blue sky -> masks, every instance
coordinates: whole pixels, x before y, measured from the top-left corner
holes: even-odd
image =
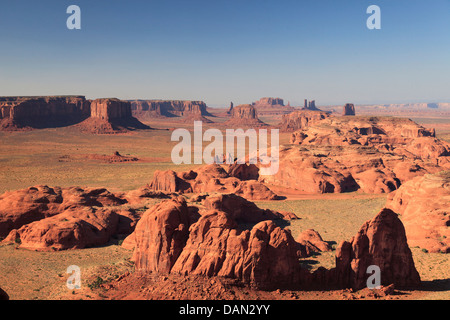
[[[212,106],[245,103],[249,103],[265,96],[279,97],[298,105],[305,99],[316,99],[317,104],[427,102],[450,101],[450,0],[417,1],[411,0],[368,1],[364,0],[257,1],[251,0],[182,0],[134,1],[112,0],[91,1],[71,0],[38,1],[0,0],[0,95],[31,95],[82,94],[89,98],[114,97],[125,99],[178,99],[201,100]],[[71,3],[81,7],[82,30],[68,30],[66,9]],[[381,8],[381,30],[368,30],[366,8],[374,3]]]

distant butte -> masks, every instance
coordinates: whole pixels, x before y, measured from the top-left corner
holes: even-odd
[[[0,97],[0,131],[15,131],[48,128],[62,127],[74,125],[84,131],[94,133],[110,133],[125,132],[137,129],[149,129],[149,127],[143,124],[132,116],[131,105],[129,102],[120,100],[115,98],[88,100],[83,96],[48,96],[44,97]]]

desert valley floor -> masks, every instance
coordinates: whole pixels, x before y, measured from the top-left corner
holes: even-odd
[[[136,272],[132,261],[133,251],[123,246],[124,237],[112,237],[107,243],[99,246],[80,249],[40,251],[22,249],[19,242],[0,243],[0,287],[13,299],[234,299],[450,299],[450,253],[430,252],[418,246],[411,246],[414,263],[422,282],[418,289],[397,289],[391,294],[377,294],[365,289],[359,291],[350,289],[328,290],[257,290],[218,276],[204,277],[193,275],[182,276],[178,274],[161,275],[154,273],[143,275]],[[169,154],[176,143],[170,141],[172,129],[181,127],[192,128],[191,124],[171,118],[141,120],[153,129],[138,130],[115,134],[95,134],[83,132],[72,126],[24,131],[0,132],[0,194],[11,191],[42,185],[66,188],[76,186],[84,188],[104,188],[113,193],[128,192],[150,184],[156,171],[172,170],[179,172],[199,169],[199,165],[173,165]],[[279,200],[252,200],[259,208],[282,212],[292,212],[301,219],[286,220],[284,227],[289,228],[295,240],[306,229],[315,229],[331,247],[331,251],[317,252],[299,260],[302,266],[312,272],[322,266],[328,269],[335,267],[336,249],[341,240],[350,240],[365,222],[373,218],[386,204],[388,193],[372,193],[359,190],[340,193],[322,193],[318,194],[279,192],[274,188],[275,193],[285,196]],[[437,138],[450,143],[450,115],[442,116],[431,113],[425,115],[399,114],[397,119],[409,118],[426,128],[435,128]],[[78,265],[82,271],[82,289],[69,290],[66,286],[68,275],[65,271],[69,265]],[[155,197],[133,206],[133,210],[142,213],[163,200]],[[281,116],[260,116],[261,121],[274,126],[281,121]],[[280,132],[280,145],[290,145],[292,132]],[[226,121],[218,112],[216,122]],[[181,195],[187,200],[193,195],[188,192]],[[120,162],[114,155],[120,154]]]

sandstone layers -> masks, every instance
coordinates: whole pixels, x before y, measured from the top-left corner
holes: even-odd
[[[35,128],[62,127],[61,126],[75,125],[83,131],[95,133],[108,133],[123,132],[136,129],[146,129],[150,127],[144,125],[131,115],[131,103],[112,98],[105,99],[87,100],[82,96],[60,96],[55,97],[0,97],[0,129],[9,131],[14,130],[23,130]]]
[[[313,125],[318,122],[329,117],[328,113],[318,110],[310,110],[304,109],[302,110],[298,110],[288,114],[282,116],[282,120],[279,126],[282,131],[295,131],[301,129],[305,129],[309,126]]]
[[[293,145],[280,148],[279,156],[280,160],[279,170],[275,175],[267,176],[260,176],[259,180],[267,185],[276,185],[293,189],[306,193],[327,193],[355,191],[359,190],[366,193],[388,193],[397,189],[404,183],[412,178],[426,174],[439,172],[450,166],[450,145],[446,142],[436,138],[433,130],[426,129],[407,119],[372,117],[326,117],[316,120],[313,125],[303,125],[300,120],[306,121],[304,115],[296,116],[294,112],[292,116],[299,124],[294,121],[287,121],[291,115],[285,116],[286,127],[301,128],[292,134],[291,141]]]
[[[5,238],[5,242],[14,241],[19,243],[21,248],[43,251],[60,250],[90,247],[106,244],[113,235],[128,234],[133,231],[136,223],[140,216],[134,209],[121,207],[123,204],[138,201],[140,197],[146,198],[159,196],[154,194],[146,194],[144,190],[138,190],[129,194],[115,194],[103,188],[89,188],[71,187],[67,188],[43,186],[35,186],[20,190],[7,192],[0,196],[0,238]]]
[[[426,175],[412,179],[404,184],[396,191],[390,195],[387,206],[400,214],[405,227],[408,240],[411,246],[418,246],[430,252],[435,252],[450,253],[450,171],[445,171],[438,174],[432,175]]]
[[[206,104],[202,101],[172,100],[131,100],[131,107],[133,115],[138,118],[143,120],[147,120],[155,118],[168,117],[182,117],[186,121],[192,121],[196,120],[211,123],[212,121],[204,117],[212,115],[207,110]]]
[[[56,96],[54,97],[0,97],[0,129],[5,130],[18,130],[30,128],[39,128],[65,126],[74,124],[87,118],[90,114],[90,103],[82,96]]]

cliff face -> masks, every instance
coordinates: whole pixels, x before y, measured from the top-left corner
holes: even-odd
[[[145,129],[149,128],[141,123],[136,119],[132,117],[131,106],[130,102],[120,100],[115,98],[90,100],[86,100],[84,96],[54,96],[50,97],[0,97],[0,129],[5,131],[26,130],[37,128],[59,127],[75,125],[85,131],[96,133],[113,133],[135,129]]]
[[[122,119],[131,117],[132,115],[130,102],[118,100],[119,99],[97,99],[91,102],[91,114],[90,112],[91,117],[103,119],[108,121],[115,119]]]
[[[293,131],[306,128],[309,126],[329,117],[327,113],[320,111],[316,111],[304,109],[302,110],[295,111],[289,114],[283,115],[281,123],[279,125],[282,131]]]
[[[23,127],[27,126],[34,127],[44,127],[52,124],[56,126],[58,122],[62,125],[70,124],[71,121],[79,121],[89,116],[90,108],[90,103],[86,100],[84,96],[56,96],[54,97],[0,97],[0,117],[3,123],[7,123],[14,124],[19,127]]]
[[[145,118],[157,116],[167,117],[199,115],[200,116],[207,116],[211,115],[207,111],[207,105],[202,101],[196,101],[174,100],[135,100],[131,102],[131,108],[134,116],[141,118]]]

